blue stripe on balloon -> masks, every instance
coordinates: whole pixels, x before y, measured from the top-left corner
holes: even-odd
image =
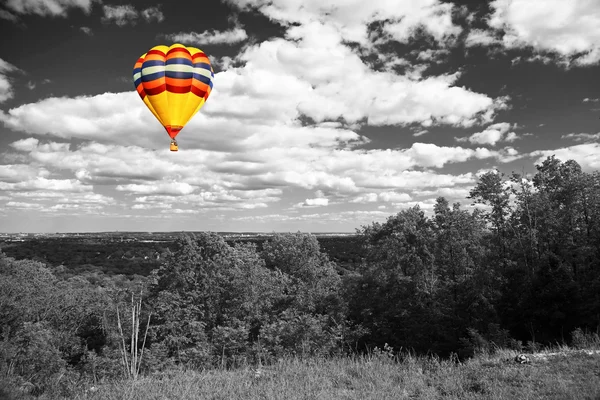
[[[146,60],[148,61],[144,61],[142,65],[142,69],[145,68],[153,66],[163,66],[165,65],[164,61],[160,60]]]
[[[198,80],[206,84],[210,84],[212,80],[209,78],[203,75],[194,73],[193,76],[193,78]]]
[[[199,62],[194,64],[194,67],[199,68],[203,68],[209,70],[211,70],[211,68],[210,64],[206,63],[201,63]]]
[[[142,77],[141,78],[143,82],[151,82],[151,81],[165,77],[165,72],[163,71],[159,71],[161,72],[151,73],[153,74],[142,75]]]
[[[193,64],[191,60],[184,58],[172,58],[168,60],[167,60],[165,64],[166,65],[175,65],[173,64],[186,65],[193,66]]]
[[[166,71],[166,77],[170,78],[185,79],[190,79],[195,75],[191,72],[175,71]]]

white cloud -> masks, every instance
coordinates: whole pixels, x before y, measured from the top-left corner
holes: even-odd
[[[148,22],[157,21],[155,22],[160,22],[164,21],[165,18],[163,13],[162,12],[159,7],[151,7],[146,9],[145,9],[140,13],[143,18]]]
[[[36,203],[17,202],[11,201],[6,203],[6,207],[21,209],[38,209],[43,208],[43,205]]]
[[[583,100],[584,104],[586,102],[599,102],[600,100],[600,98],[584,98]]]
[[[78,192],[92,191],[92,185],[85,185],[75,179],[48,179],[41,177],[13,183],[0,181],[0,190],[50,190],[55,191]]]
[[[370,192],[357,196],[350,200],[351,203],[363,203],[386,202],[393,202],[391,203],[406,202],[412,200],[410,195],[406,193],[395,192],[391,191],[382,191],[378,193],[374,192]]]
[[[95,193],[75,192],[70,192],[66,195],[62,192],[50,192],[52,191],[40,191],[9,192],[12,198],[22,198],[40,200],[46,200],[55,203],[71,203],[76,204],[89,203],[105,205],[113,204],[116,202],[114,198],[100,194]]]
[[[305,206],[331,205],[324,192],[338,196],[351,195],[358,201],[368,201],[370,193],[377,193],[377,200],[387,202],[406,202],[412,198],[405,192],[409,190],[472,184],[474,177],[470,174],[457,175],[443,174],[429,170],[421,171],[409,170],[416,167],[440,168],[449,163],[461,162],[475,158],[496,158],[501,162],[517,153],[512,149],[499,151],[465,149],[458,147],[441,147],[433,144],[417,143],[406,149],[396,150],[360,150],[348,148],[337,148],[335,142],[323,147],[285,147],[285,141],[272,147],[253,148],[249,151],[210,151],[198,149],[181,151],[175,156],[167,150],[155,151],[129,146],[88,143],[73,148],[67,143],[42,143],[37,139],[29,138],[12,143],[11,147],[26,154],[29,160],[41,168],[75,178],[76,185],[90,189],[95,185],[113,186],[118,192],[136,194],[135,203],[159,203],[201,205],[207,209],[241,209],[262,208],[281,200],[284,188],[316,190],[316,197],[305,201]],[[7,190],[23,190],[31,188],[31,183],[22,186],[7,183],[3,188]],[[19,179],[31,180],[36,171],[32,170]]]
[[[470,185],[465,186],[457,187],[445,187],[437,188],[434,190],[415,190],[411,193],[415,196],[436,198],[442,196],[450,200],[460,199],[462,200],[466,199],[470,191],[474,186]]]
[[[526,0],[495,0],[490,4],[493,11],[488,24],[493,28],[503,32],[502,40],[505,47],[510,49],[530,47],[536,52],[550,52],[556,55],[562,63],[568,64],[571,57],[575,58],[573,62],[576,65],[588,65],[597,64],[600,60],[600,3],[596,0],[573,0],[569,1],[557,0],[534,1]]]
[[[91,28],[85,26],[81,26],[83,27],[80,27],[80,30],[86,34],[90,36],[94,35],[93,34],[93,32]]]
[[[307,199],[306,199],[302,202],[298,203],[294,205],[294,208],[298,208],[317,207],[328,206],[329,204],[329,200],[328,198],[318,197],[319,198]]]
[[[118,185],[115,190],[131,192],[137,194],[152,194],[181,195],[190,194],[195,190],[194,187],[184,182],[155,182],[147,184],[138,184]]]
[[[9,20],[7,21],[16,22],[18,21],[18,17],[15,15],[6,10],[2,9],[0,9],[0,19]]]
[[[194,32],[182,32],[165,35],[165,38],[171,41],[178,42],[185,44],[193,44],[201,46],[209,44],[231,44],[241,42],[248,38],[247,32],[242,27],[235,27],[231,29],[224,31],[207,30],[200,33]]]
[[[389,217],[389,212],[377,211],[355,210],[357,211],[348,211],[306,214],[299,215],[277,214],[256,215],[244,216],[234,216],[228,219],[232,221],[250,221],[260,223],[280,222],[291,221],[305,221],[314,224],[328,224],[332,222],[346,222],[350,220],[356,223],[369,223],[376,219],[381,220]]]
[[[509,132],[511,126],[509,123],[503,122],[490,125],[483,131],[475,133],[469,137],[456,138],[454,139],[460,142],[464,142],[468,141],[475,144],[491,145],[493,146],[502,141],[512,142],[518,138],[515,132]]]
[[[22,14],[36,14],[41,16],[66,17],[68,9],[73,8],[78,8],[82,10],[87,14],[91,13],[92,4],[98,0],[7,0],[4,5],[15,13]]]
[[[35,178],[39,176],[42,177],[47,177],[51,174],[47,169],[43,168],[37,168],[33,166],[26,164],[9,164],[7,165],[0,165],[0,182],[11,182],[13,183]]]
[[[163,129],[141,101],[136,92],[127,92],[118,94],[108,93],[95,96],[81,96],[73,98],[47,98],[34,103],[25,104],[1,113],[0,118],[8,128],[18,131],[42,135],[52,135],[63,138],[103,139],[122,142],[124,137],[132,137],[135,142],[142,142],[148,145],[152,142],[146,139]],[[138,134],[145,131],[145,135]]]
[[[144,203],[140,204],[134,204],[131,208],[135,210],[144,210],[163,209],[170,209],[172,208],[172,204],[164,203],[149,203],[145,204]]]
[[[403,124],[419,123],[426,127],[440,123],[455,125],[470,126],[478,122],[490,120],[496,110],[505,106],[505,99],[495,99],[453,85],[459,77],[458,73],[430,77],[421,80],[388,72],[374,72],[349,48],[342,44],[342,37],[334,27],[315,22],[308,25],[291,27],[288,31],[289,40],[275,39],[248,48],[236,58],[246,63],[245,67],[231,69],[215,77],[220,89],[233,94],[266,95],[266,91],[276,91],[287,102],[294,101],[297,111],[310,117],[317,121],[332,120],[342,117],[347,123],[355,123],[367,117],[369,125]],[[360,107],[356,102],[355,82],[361,82]],[[250,108],[247,112],[255,114],[257,110]],[[207,106],[207,110],[215,107],[214,103]],[[261,88],[259,82],[267,87]]]
[[[21,70],[15,66],[11,64],[0,58],[0,104],[14,97],[14,91],[11,84],[8,74],[16,72],[21,72]]]
[[[583,133],[570,133],[566,135],[562,135],[561,138],[564,139],[572,139],[579,142],[580,141],[589,141],[600,140],[600,132],[599,132],[595,134]]]
[[[104,5],[103,8],[104,15],[101,22],[108,23],[114,22],[118,26],[124,26],[128,24],[136,25],[137,20],[138,16],[138,11],[131,5],[122,5],[116,6],[108,5]]]
[[[591,171],[600,169],[600,143],[585,143],[587,144],[582,144],[554,150],[540,150],[529,153],[533,157],[538,157],[535,162],[536,164],[540,164],[548,157],[554,155],[559,159],[564,162],[571,159],[579,163],[584,171]]]
[[[297,0],[228,0],[226,1],[243,9],[256,9],[268,17],[287,25],[295,23],[307,25],[318,21],[337,28],[344,39],[365,44],[369,42],[367,25],[376,21],[384,21],[380,37],[405,42],[416,33],[417,28],[421,28],[439,42],[444,42],[452,39],[461,32],[461,28],[452,22],[452,15],[453,5],[449,3],[443,3],[437,0],[424,0],[417,2],[400,2],[393,0],[373,0],[369,1],[353,0],[334,0],[326,2],[319,0],[301,1]]]
[[[494,36],[493,32],[487,30],[477,29],[473,29],[469,31],[469,32],[465,40],[465,46],[468,47],[482,46],[487,47],[492,45],[501,44],[502,42],[501,40]]]

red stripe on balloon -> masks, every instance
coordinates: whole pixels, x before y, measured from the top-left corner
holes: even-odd
[[[208,58],[204,52],[200,52],[193,55],[193,60],[197,60],[196,59],[201,57],[204,58],[205,58],[209,59]]]
[[[176,47],[178,48],[174,48],[170,49],[167,53],[167,57],[168,56],[174,53],[183,53],[189,55],[187,56],[191,56],[189,52],[186,48],[182,47]]]
[[[165,53],[162,52],[162,51],[154,49],[155,50],[151,50],[147,53],[146,57],[150,55],[159,55],[163,57],[165,57]]]
[[[189,85],[185,86],[178,86],[166,84],[166,90],[171,93],[189,93],[190,91],[190,87]]]
[[[146,88],[145,90],[146,94],[150,96],[157,95],[165,91],[166,90],[166,86],[165,83],[154,88]]]
[[[207,92],[200,90],[202,89],[198,89],[196,86],[192,85],[191,88],[191,92],[197,96],[203,98],[205,97],[206,93]]]
[[[141,98],[144,99],[146,97],[146,93],[143,87],[142,83],[140,83],[137,87],[136,89]]]

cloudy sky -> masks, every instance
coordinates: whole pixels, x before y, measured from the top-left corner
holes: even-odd
[[[468,206],[467,194],[483,170],[535,172],[535,165],[552,153],[562,160],[575,159],[587,172],[600,169],[600,3],[596,0],[520,0],[468,1],[416,0],[214,0],[169,2],[101,0],[4,0],[0,6],[0,227],[2,232],[145,231],[175,230],[348,232],[417,204],[429,212],[439,195]],[[143,103],[133,88],[132,70],[137,58],[154,46],[173,42],[198,47],[209,55],[215,71],[214,88],[204,108],[186,126],[178,137],[180,152],[169,152],[169,136]]]

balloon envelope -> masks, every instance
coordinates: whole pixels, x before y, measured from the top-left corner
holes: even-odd
[[[135,64],[133,71],[134,84],[138,93],[148,108],[165,128],[170,137],[174,139],[185,125],[202,107],[210,95],[213,85],[214,73],[209,60],[205,53],[197,48],[185,46],[181,44],[174,44],[170,47],[162,45],[156,46],[141,56]]]

